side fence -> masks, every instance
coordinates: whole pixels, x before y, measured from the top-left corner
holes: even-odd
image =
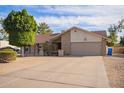
[[[124,47],[114,46],[113,48],[112,46],[113,52],[114,53],[119,53],[124,54]]]

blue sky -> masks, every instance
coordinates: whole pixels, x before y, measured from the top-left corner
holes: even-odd
[[[6,17],[11,10],[16,10],[16,11],[24,9],[27,9],[30,15],[33,15],[35,19],[37,22],[38,23],[42,22],[46,22],[51,28],[54,32],[61,32],[61,30],[65,30],[73,26],[81,27],[82,28],[86,29],[90,31],[99,30],[107,30],[107,29],[110,25],[111,24],[116,24],[120,19],[124,18],[124,6],[97,6],[93,5],[87,6],[88,5],[76,6],[47,6],[39,5],[29,6],[31,5],[23,6],[9,6],[1,5],[0,8],[0,17]]]

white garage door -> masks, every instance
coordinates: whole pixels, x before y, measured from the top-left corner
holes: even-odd
[[[86,56],[95,55],[93,56],[98,55],[102,55],[102,46],[100,42],[88,42],[84,43],[74,42],[75,43],[71,43],[71,55],[80,56]]]

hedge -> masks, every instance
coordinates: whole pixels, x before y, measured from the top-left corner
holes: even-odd
[[[0,51],[12,51],[13,53],[14,50],[9,48],[5,48],[1,50]]]
[[[16,54],[17,56],[16,52],[11,49],[4,49],[0,51],[0,62],[4,63],[5,62],[10,62],[16,60]]]

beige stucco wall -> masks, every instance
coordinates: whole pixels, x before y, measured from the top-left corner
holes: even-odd
[[[81,30],[78,31],[73,29],[71,32],[71,42],[101,42],[103,40],[101,38],[88,33],[84,31],[79,31]]]
[[[67,32],[61,36],[61,42],[63,51],[64,49],[64,54],[67,55],[71,54],[70,53],[71,47],[70,37],[71,39],[70,34],[70,32]]]

